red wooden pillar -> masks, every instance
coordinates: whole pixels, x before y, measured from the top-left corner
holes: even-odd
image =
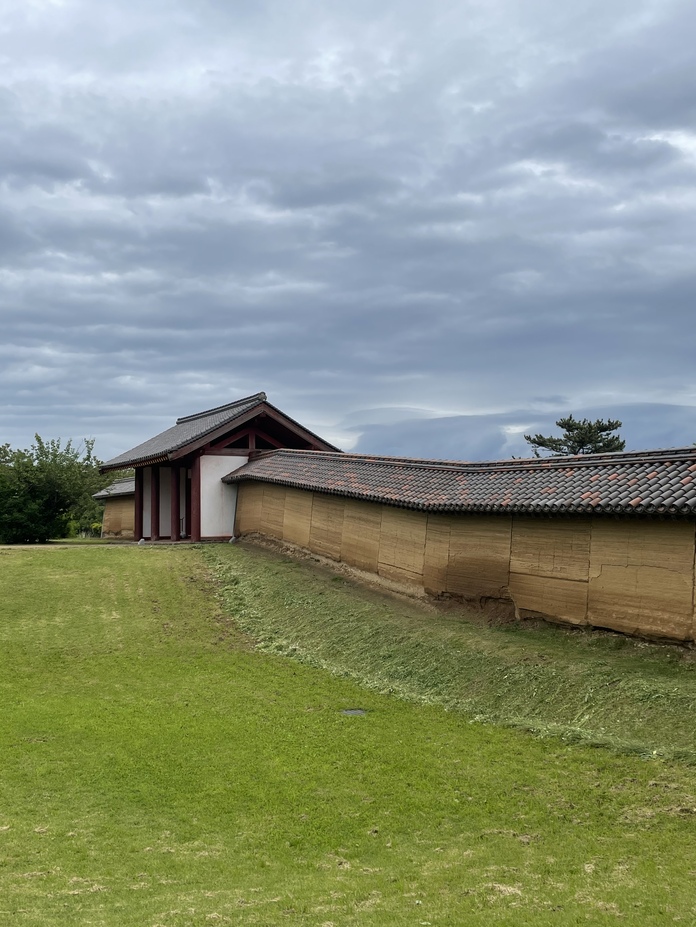
[[[185,535],[190,539],[191,533],[191,471],[188,467],[184,472],[185,486],[185,496],[184,529]]]
[[[191,540],[195,542],[201,540],[201,488],[200,484],[201,480],[201,470],[200,457],[196,457],[192,463],[191,488],[191,525],[190,532]]]
[[[170,496],[171,500],[170,509],[170,536],[172,541],[179,541],[181,536],[180,531],[180,468],[174,465],[171,469],[171,479]]]
[[[135,470],[135,493],[134,504],[135,508],[134,515],[134,540],[140,540],[143,536],[143,489],[144,471],[142,467]]]
[[[151,508],[151,526],[150,539],[153,541],[159,540],[160,536],[160,471],[159,467],[153,466],[151,470],[150,496]]]

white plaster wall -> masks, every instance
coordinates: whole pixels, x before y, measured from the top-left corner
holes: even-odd
[[[201,537],[228,537],[233,535],[237,493],[236,487],[221,482],[222,477],[248,462],[248,458],[240,456],[211,456],[200,458],[201,472]]]
[[[160,468],[160,523],[159,527],[160,535],[166,537],[170,535],[171,513],[171,468]]]
[[[143,536],[148,538],[151,534],[151,467],[144,468],[143,491]]]

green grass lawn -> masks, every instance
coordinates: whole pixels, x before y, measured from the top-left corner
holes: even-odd
[[[593,642],[559,631],[509,632],[434,615],[361,590],[305,565],[241,547],[146,548],[95,546],[0,550],[0,924],[171,927],[175,925],[458,925],[692,924],[696,915],[696,771],[687,761],[694,746],[681,712],[691,692],[692,666],[674,649],[618,644],[606,635]],[[498,724],[472,722],[473,715],[526,724],[530,718],[513,710],[526,692],[549,684],[538,667],[551,661],[559,675],[584,687],[585,713],[601,719],[612,743],[625,715],[630,728],[626,741],[652,758],[536,736]],[[568,730],[569,695],[561,705],[534,703],[540,729]],[[613,721],[602,689],[607,672],[622,695]],[[495,695],[493,666],[505,664],[508,674]],[[584,655],[575,678],[567,646]],[[422,649],[426,622],[431,622],[434,650]],[[631,692],[647,707],[641,714],[628,711]],[[477,692],[471,666],[481,665],[481,688]],[[359,707],[367,714],[347,717],[341,710]],[[639,715],[662,727],[649,733]],[[654,742],[672,757],[652,756]],[[384,694],[389,687],[412,700]],[[425,669],[415,669],[419,647]],[[367,634],[366,649],[354,644]]]
[[[466,712],[470,717],[561,736],[564,740],[611,747],[619,751],[675,758],[696,764],[696,651],[679,645],[653,644],[609,632],[592,632],[528,622],[489,627],[477,614],[464,621],[461,606],[443,614],[416,601],[398,600],[373,591],[347,577],[316,567],[310,559],[297,561],[257,547],[215,545],[201,550],[218,580],[227,610],[264,651],[287,655],[354,680],[371,689]]]

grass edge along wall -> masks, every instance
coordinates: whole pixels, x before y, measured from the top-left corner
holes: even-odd
[[[257,533],[286,542],[377,575],[411,589],[434,595],[449,594],[471,600],[493,599],[513,603],[517,618],[540,617],[569,624],[601,627],[634,635],[683,641],[694,641],[694,563],[696,551],[696,521],[578,515],[546,517],[498,514],[490,515],[429,513],[252,480],[240,482],[235,530],[238,535]]]

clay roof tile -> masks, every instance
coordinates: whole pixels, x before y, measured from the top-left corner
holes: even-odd
[[[696,465],[696,447],[671,450],[578,456],[570,464],[567,458],[492,461],[479,463],[370,456],[287,450],[260,452],[246,465],[225,478],[227,482],[240,482],[249,479],[280,483],[319,492],[333,492],[347,496],[429,511],[563,513],[596,511],[607,514],[625,514],[675,512],[681,515],[696,515],[696,493],[686,496],[683,490],[691,484],[690,473]]]

